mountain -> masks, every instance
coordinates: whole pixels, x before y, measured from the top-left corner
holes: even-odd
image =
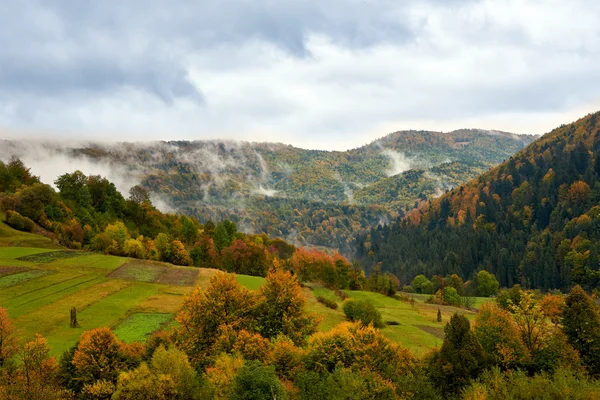
[[[465,279],[473,278],[476,271],[483,269],[494,272],[504,287],[519,283],[527,287],[545,289],[567,289],[577,283],[591,290],[600,284],[600,268],[598,253],[600,242],[600,128],[598,122],[599,112],[551,131],[500,165],[461,186],[456,187],[440,198],[424,204],[393,224],[372,229],[369,234],[360,234],[356,243],[358,256],[368,265],[381,264],[382,270],[394,273],[407,283],[417,274],[446,276],[455,272]]]
[[[68,166],[105,166],[101,173],[126,190],[139,182],[152,193],[154,203],[167,209],[180,211],[198,217],[200,221],[230,219],[247,232],[264,232],[272,236],[285,238],[297,244],[335,248],[349,255],[355,233],[396,219],[422,201],[441,195],[447,190],[474,177],[506,159],[532,141],[534,137],[495,131],[473,130],[459,130],[448,133],[423,131],[405,131],[393,133],[362,147],[343,152],[307,150],[277,143],[256,143],[225,141],[175,141],[167,142],[102,144],[96,143],[76,144],[46,143],[32,152],[29,144],[5,141],[2,156],[18,155],[32,167],[44,152],[51,152],[51,164],[56,164],[56,157],[64,157]],[[31,161],[32,153],[38,157]]]

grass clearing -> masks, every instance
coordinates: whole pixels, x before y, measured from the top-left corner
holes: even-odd
[[[121,340],[127,343],[138,342],[145,342],[150,335],[168,323],[174,316],[173,314],[159,313],[135,313],[130,315],[115,328],[114,331],[115,335]]]
[[[79,328],[71,328],[66,324],[60,326],[50,332],[47,336],[48,342],[52,349],[52,354],[58,356],[71,347],[79,338],[84,331],[99,327],[115,327],[122,321],[126,319],[133,309],[147,298],[157,294],[160,288],[158,285],[140,282],[136,282],[115,293],[110,295],[91,305],[81,312],[78,312],[78,321],[81,327]]]
[[[236,278],[239,283],[247,288],[251,290],[258,290],[264,283],[266,278],[253,276],[243,275],[237,275],[236,273]]]

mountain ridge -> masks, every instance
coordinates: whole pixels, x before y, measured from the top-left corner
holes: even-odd
[[[181,211],[196,216],[202,221],[210,219],[231,219],[250,232],[261,232],[295,241],[299,244],[335,248],[349,254],[354,233],[386,221],[394,220],[423,200],[436,196],[508,157],[532,140],[532,136],[473,129],[463,129],[445,133],[430,131],[397,131],[357,148],[346,151],[308,150],[281,143],[222,140],[195,141],[123,142],[109,144],[84,142],[77,144],[45,143],[44,148],[29,152],[26,142],[5,142],[0,157],[21,156],[28,165],[34,165],[36,160],[27,159],[30,152],[40,160],[46,152],[50,164],[61,156],[71,171],[79,163],[90,170],[102,166],[100,173],[115,182],[122,192],[139,182],[154,195],[153,201],[164,209]],[[384,191],[385,196],[374,193]]]

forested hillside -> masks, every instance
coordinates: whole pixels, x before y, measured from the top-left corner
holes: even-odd
[[[503,287],[519,283],[526,287],[546,289],[567,289],[578,283],[588,289],[597,288],[600,281],[598,248],[600,243],[600,126],[598,122],[599,112],[552,131],[497,167],[464,185],[456,188],[440,198],[412,211],[407,217],[388,226],[377,227],[357,240],[358,255],[368,266],[382,262],[382,270],[395,273],[406,283],[419,274],[446,276],[455,273],[466,279],[473,278],[475,272],[482,269],[494,272]]]
[[[46,156],[49,164],[56,164],[59,157],[74,165],[101,165],[105,167],[108,177],[141,185],[163,206],[195,216],[201,221],[230,219],[246,232],[262,233],[287,239],[301,245],[322,246],[338,249],[349,256],[354,235],[375,225],[392,221],[424,200],[439,196],[447,190],[474,177],[506,159],[532,141],[532,136],[480,130],[459,130],[449,133],[418,131],[396,132],[365,146],[345,152],[306,150],[280,144],[215,141],[100,144],[78,144],[44,143],[42,148],[19,142],[4,142],[0,157],[20,156],[26,161],[35,163]]]

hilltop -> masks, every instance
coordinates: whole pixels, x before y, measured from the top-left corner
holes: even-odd
[[[179,141],[144,143],[86,144],[51,142],[46,143],[4,142],[4,150],[0,156],[6,159],[13,155],[22,157],[27,164],[43,169],[42,165],[70,165],[69,172],[79,166],[86,173],[99,169],[120,187],[128,188],[139,183],[150,192],[155,204],[162,208],[195,216],[201,221],[231,219],[244,231],[284,238],[297,244],[330,247],[351,255],[354,235],[375,225],[393,221],[423,201],[436,197],[498,164],[531,142],[535,137],[503,132],[465,129],[451,132],[409,131],[395,132],[362,147],[342,152],[332,151],[306,150],[279,143],[258,143],[223,141]]]
[[[477,270],[485,269],[496,274],[502,286],[511,286],[518,283],[526,287],[546,289],[568,289],[577,283],[590,290],[598,287],[600,280],[598,256],[600,217],[600,127],[598,123],[599,112],[551,131],[498,166],[463,185],[457,187],[440,198],[425,204],[408,214],[406,218],[389,226],[377,228],[359,238],[357,245],[359,255],[367,265],[382,263],[382,270],[394,272],[405,282],[420,273],[446,275],[456,273],[466,279],[472,278]]]

